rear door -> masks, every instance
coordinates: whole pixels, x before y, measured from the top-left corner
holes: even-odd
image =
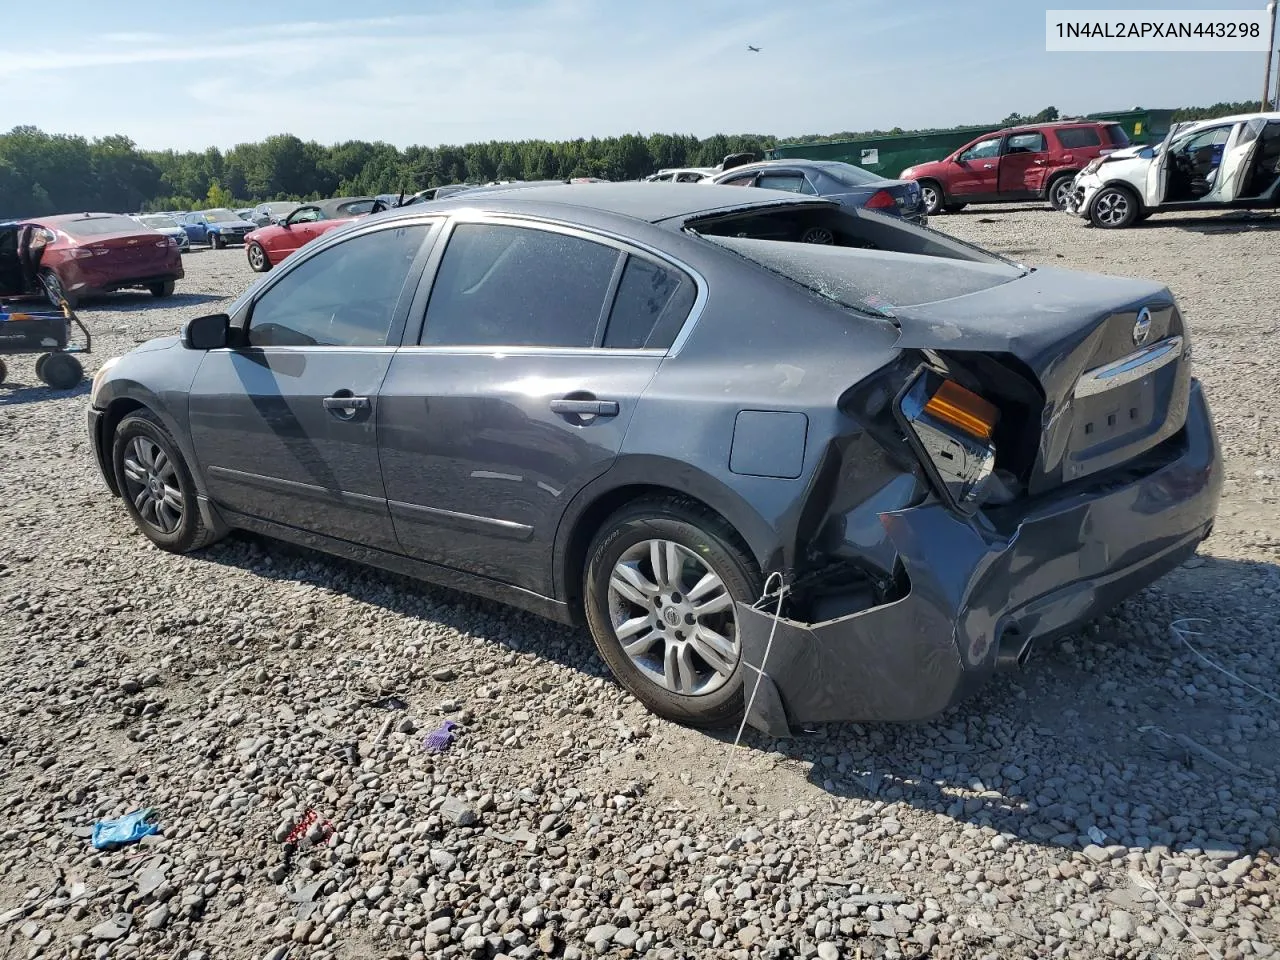
[[[954,171],[946,187],[947,196],[959,199],[972,199],[984,196],[994,196],[998,193],[1000,162],[1001,136],[993,136],[976,142],[957,155],[952,165]]]
[[[1010,135],[1005,139],[999,163],[998,192],[1003,196],[1011,199],[1021,197],[1038,197],[1042,192],[1049,159],[1048,144],[1044,132],[1028,131]]]
[[[687,272],[611,239],[558,225],[492,216],[471,216],[455,221],[446,246],[436,249],[434,283],[425,280],[411,312],[425,317],[416,346],[405,345],[395,357],[383,388],[378,423],[382,466],[392,519],[405,554],[548,595],[553,591],[551,555],[557,525],[576,493],[613,464],[637,402],[692,308],[697,286]]]
[[[244,347],[210,351],[201,365],[188,395],[191,437],[212,498],[220,507],[243,515],[387,550],[396,549],[378,458],[376,432],[380,388],[401,333],[415,281],[421,271],[432,227],[423,223],[408,225],[392,222],[352,236],[288,266],[248,304]]]
[[[1230,204],[1245,195],[1244,187],[1249,181],[1262,140],[1261,135],[1268,125],[1265,117],[1255,117],[1238,125],[1225,149],[1215,188],[1208,199]]]

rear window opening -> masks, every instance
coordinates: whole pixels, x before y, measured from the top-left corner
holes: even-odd
[[[58,228],[72,237],[81,237],[102,236],[123,233],[141,233],[145,229],[131,218],[120,216],[108,216],[106,217],[95,217],[58,223]]]
[[[831,206],[749,211],[696,222],[689,229],[713,243],[842,306],[881,317],[892,318],[896,309],[963,296],[1002,284],[1027,274],[1026,267],[940,233],[876,214],[854,213]]]

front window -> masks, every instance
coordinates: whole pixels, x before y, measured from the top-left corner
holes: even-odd
[[[979,141],[963,151],[957,158],[960,161],[964,162],[997,157],[999,153],[1001,137],[994,137]]]
[[[291,224],[314,222],[324,218],[319,208],[315,207],[308,207],[294,211],[288,218],[287,222]]]
[[[424,225],[411,225],[356,236],[309,257],[266,290],[253,306],[248,329],[248,342],[253,347],[294,346],[366,347],[387,345],[396,307],[416,256],[431,228]]]
[[[203,216],[206,222],[215,223],[231,221],[239,219],[234,212],[228,209],[217,208],[203,212]]]

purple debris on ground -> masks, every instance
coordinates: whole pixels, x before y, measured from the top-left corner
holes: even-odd
[[[457,724],[450,720],[445,720],[440,727],[428,734],[423,741],[424,750],[434,753],[441,753],[448,749],[456,736],[454,732],[457,728]]]

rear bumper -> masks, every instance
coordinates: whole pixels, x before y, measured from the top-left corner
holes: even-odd
[[[1138,478],[1100,477],[1054,499],[1038,501],[1006,536],[964,521],[936,502],[882,514],[880,519],[904,566],[911,585],[908,595],[894,602],[819,624],[795,623],[739,603],[739,626],[750,691],[763,664],[763,676],[748,722],[769,734],[786,735],[798,723],[908,721],[930,718],[976,691],[1002,663],[1035,641],[1071,631],[1126,599],[1187,559],[1212,529],[1222,483],[1222,469],[1214,427],[1200,385],[1194,382],[1185,430],[1168,443],[1180,445],[1172,461]],[[763,654],[777,622],[767,665]]]

